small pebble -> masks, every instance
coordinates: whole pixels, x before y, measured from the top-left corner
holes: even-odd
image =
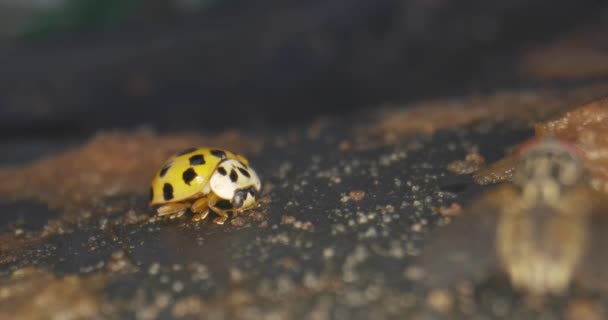
[[[431,291],[426,300],[428,306],[433,310],[437,312],[445,314],[451,311],[454,303],[454,298],[450,292],[446,290],[442,289],[437,289],[432,291]]]
[[[349,192],[349,198],[356,202],[360,201],[364,199],[366,195],[365,191],[361,190],[353,190]]]

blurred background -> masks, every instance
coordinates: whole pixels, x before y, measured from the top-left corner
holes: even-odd
[[[534,45],[573,31],[600,23],[608,16],[606,1],[521,0],[499,1],[475,0],[256,0],[0,0],[0,135],[5,141],[16,137],[43,136],[88,135],[101,128],[115,128],[147,125],[162,131],[185,129],[213,131],[231,127],[265,129],[298,123],[320,115],[346,116],[389,103],[399,103],[434,97],[482,92],[494,88],[538,85],[538,80],[523,77],[516,71],[521,52]]]

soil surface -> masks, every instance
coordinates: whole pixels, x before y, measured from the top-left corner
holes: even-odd
[[[573,289],[563,296],[538,298],[514,291],[501,274],[453,288],[427,288],[414,264],[428,239],[470,206],[474,198],[491,188],[475,183],[469,173],[511,154],[514,148],[535,135],[535,130],[545,130],[569,111],[607,96],[608,84],[603,69],[594,71],[590,78],[581,80],[580,70],[558,63],[564,57],[554,53],[549,61],[535,62],[542,51],[572,50],[569,40],[590,44],[571,34],[562,40],[532,47],[518,69],[523,75],[543,80],[556,77],[561,81],[518,88],[494,89],[487,93],[466,94],[364,110],[344,118],[321,118],[288,127],[257,127],[215,131],[159,132],[149,129],[101,130],[88,137],[53,138],[33,137],[0,140],[0,300],[0,317],[17,314],[30,319],[131,319],[604,319],[605,294]],[[218,146],[246,154],[263,181],[263,198],[258,207],[231,219],[223,226],[213,224],[211,217],[195,223],[187,215],[179,219],[160,219],[147,204],[150,179],[167,156],[188,146]],[[608,51],[593,45],[577,46],[574,58],[585,60],[584,47],[607,66]],[[605,152],[600,161],[590,161],[591,171],[605,182]],[[605,146],[605,142],[581,136],[580,144]],[[607,108],[599,101],[597,108]]]

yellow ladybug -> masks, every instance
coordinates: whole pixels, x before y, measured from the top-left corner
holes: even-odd
[[[218,224],[222,224],[228,219],[228,215],[233,212],[241,212],[250,208],[255,204],[257,196],[261,189],[261,183],[257,174],[249,165],[249,161],[244,157],[233,152],[218,148],[189,148],[168,159],[154,177],[151,184],[150,206],[161,205],[157,210],[158,216],[181,217],[189,208],[194,212],[193,221],[197,221],[205,218],[211,210],[219,216],[213,221]]]

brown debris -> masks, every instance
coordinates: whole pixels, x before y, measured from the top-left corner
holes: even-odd
[[[589,299],[578,298],[574,300],[569,303],[566,309],[565,320],[598,320],[605,319],[601,306]]]
[[[233,226],[238,227],[242,227],[246,225],[247,225],[248,219],[242,216],[237,216],[230,219],[230,224]]]
[[[457,203],[453,203],[448,207],[440,207],[438,210],[439,214],[440,214],[445,217],[449,217],[456,216],[460,215],[462,213],[463,209],[461,205]]]
[[[314,229],[314,224],[312,223],[313,222],[307,221],[300,224],[296,223],[294,226],[299,229],[306,231],[313,231]]]
[[[288,224],[290,225],[296,222],[296,218],[294,216],[286,215],[282,215],[281,218],[281,224]]]
[[[425,274],[424,270],[422,268],[415,266],[408,266],[404,271],[404,277],[409,280],[412,281],[419,281],[424,278]]]
[[[265,214],[261,212],[256,210],[252,210],[249,215],[253,221],[260,223],[264,222],[266,220],[266,216]]]
[[[526,90],[506,92],[500,92],[488,95],[426,101],[394,109],[388,109],[379,114],[378,118],[368,126],[356,128],[357,149],[366,149],[380,145],[400,143],[405,139],[417,134],[432,134],[438,130],[470,125],[483,121],[493,121],[516,120],[531,122],[544,119],[566,110],[572,106],[601,96],[608,92],[608,82],[602,82],[592,85],[583,86],[570,90],[545,89],[541,90]]]
[[[345,141],[341,141],[338,146],[338,150],[341,152],[348,152],[352,150],[353,148],[353,146],[351,142],[349,141],[343,140]]]
[[[115,222],[115,224],[139,224],[150,219],[150,215],[145,213],[139,214],[133,210],[132,209],[126,212],[125,215],[119,218]]]
[[[536,135],[533,139],[538,139],[551,134],[576,146],[583,154],[587,169],[591,174],[591,183],[594,188],[608,194],[608,97],[588,103],[570,111],[552,120],[535,124]],[[510,178],[518,156],[513,154],[482,170],[475,175],[476,182],[483,184],[499,182]],[[529,142],[525,141],[522,145]]]
[[[230,291],[228,295],[222,299],[206,299],[199,296],[187,296],[176,300],[170,310],[172,316],[178,319],[253,319],[258,318],[255,313],[252,316],[251,312],[259,312],[256,303],[263,299],[260,297],[253,297],[251,293],[238,288]],[[286,317],[280,317],[281,319]]]
[[[247,154],[254,152],[261,146],[260,141],[251,137],[244,138],[237,132],[228,132],[216,137],[207,137],[189,133],[162,136],[145,130],[134,132],[105,132],[97,135],[85,145],[35,162],[24,166],[0,169],[0,195],[23,199],[37,199],[45,202],[54,207],[81,212],[83,205],[89,207],[105,197],[129,193],[147,194],[151,177],[166,158],[183,149],[194,146],[219,146]]]
[[[311,125],[307,128],[306,133],[308,138],[312,140],[319,139],[321,136],[323,132],[330,124],[330,120],[323,118],[319,118],[315,120],[314,120]]]
[[[50,219],[41,231],[33,231],[20,229],[22,232],[17,235],[15,231],[11,231],[0,233],[0,265],[11,263],[17,259],[13,253],[16,253],[25,248],[39,244],[41,240],[50,235],[63,234],[72,231],[73,226],[59,219]]]
[[[555,120],[539,124],[535,126],[536,135],[540,137],[549,134],[554,134],[559,137],[575,144],[584,154],[587,168],[590,172],[592,176],[592,185],[597,189],[608,194],[608,98],[592,102],[574,110]]]
[[[296,229],[307,231],[311,231],[314,229],[314,225],[309,221],[300,221],[296,219],[296,217],[288,215],[282,215],[281,218],[281,224],[290,225]]]
[[[440,289],[436,289],[431,291],[427,297],[427,305],[433,310],[437,312],[445,314],[450,312],[452,310],[454,302],[454,298],[452,294],[448,290]]]
[[[291,271],[298,270],[300,267],[300,263],[296,258],[288,256],[287,256],[280,258],[277,263],[281,267]]]
[[[511,179],[514,172],[515,165],[518,158],[518,154],[510,154],[492,164],[486,167],[482,168],[478,171],[473,174],[473,180],[477,183],[483,185],[492,184]]]
[[[366,194],[365,191],[361,190],[351,190],[348,195],[350,199],[356,202],[358,202],[364,199]]]
[[[106,265],[107,270],[114,273],[129,273],[138,271],[138,268],[133,262],[124,250],[120,250],[112,253],[110,261]]]
[[[201,298],[197,296],[188,296],[178,300],[173,306],[171,310],[172,315],[176,318],[183,318],[187,316],[198,316],[204,313],[206,308],[205,304]]]
[[[470,174],[476,172],[485,165],[485,158],[480,154],[476,148],[472,148],[466,155],[464,160],[455,161],[449,164],[447,169],[452,173],[462,175],[466,174]]]
[[[30,268],[24,268],[14,272],[7,278],[0,279],[0,319],[14,319],[17,314],[22,319],[102,319],[101,311],[104,303],[98,294],[102,287],[103,281],[102,276],[67,276],[60,278],[38,269]]]
[[[243,212],[239,212],[234,214],[230,220],[230,224],[234,226],[239,227],[247,226],[250,222],[254,222],[260,225],[267,222],[266,215],[262,212],[260,208],[264,206],[271,201],[269,197],[263,197],[258,200],[256,208],[250,209]]]

